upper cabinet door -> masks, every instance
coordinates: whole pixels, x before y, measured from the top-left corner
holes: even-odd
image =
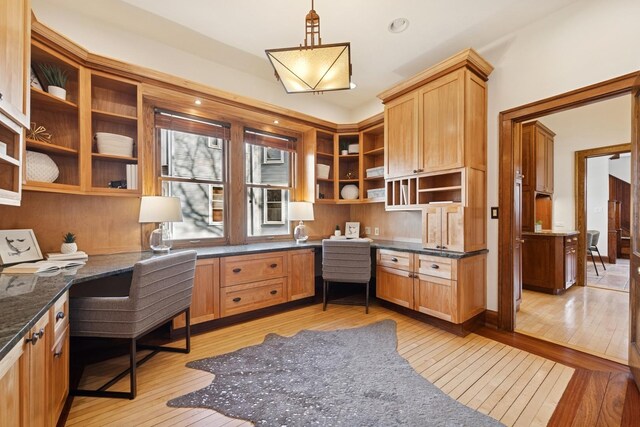
[[[418,147],[418,93],[412,93],[388,103],[385,107],[385,144],[386,168],[385,172],[386,178],[393,178],[417,173],[419,156]]]
[[[0,0],[0,56],[2,60],[0,64],[0,112],[24,127],[29,127],[28,109],[29,71],[30,51],[29,47],[30,27],[30,2],[26,0]]]
[[[426,85],[419,91],[420,101],[420,113],[422,120],[420,139],[422,169],[427,172],[450,169],[464,166],[464,70],[459,70],[436,80]]]

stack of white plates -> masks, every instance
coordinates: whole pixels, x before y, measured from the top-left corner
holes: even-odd
[[[102,132],[98,132],[94,135],[97,142],[97,149],[100,154],[116,155],[120,156],[133,157],[133,138],[126,136],[115,134]]]

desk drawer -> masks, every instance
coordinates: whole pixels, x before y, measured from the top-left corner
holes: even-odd
[[[412,253],[397,251],[386,249],[378,249],[377,256],[377,265],[387,267],[398,269],[406,271],[413,271],[413,255]]]
[[[69,305],[68,302],[68,292],[64,292],[66,293],[58,299],[54,304],[51,309],[50,314],[50,322],[53,326],[53,331],[54,335],[53,342],[57,342],[65,330],[68,324]]]
[[[456,261],[448,258],[423,255],[416,255],[416,268],[415,270],[417,273],[441,278],[456,280],[457,275],[456,268]]]
[[[286,287],[286,278],[278,278],[269,280],[226,287],[221,289],[221,317],[229,316],[262,308],[287,302],[285,293]]]
[[[286,276],[287,268],[287,252],[282,252],[274,253],[226,257],[221,259],[221,286],[225,287],[243,283],[262,281],[266,279],[278,278]]]

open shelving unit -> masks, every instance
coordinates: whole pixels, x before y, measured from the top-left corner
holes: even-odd
[[[316,193],[315,197],[316,203],[331,203],[335,202],[335,182],[334,178],[335,174],[335,155],[334,157],[335,148],[334,135],[323,131],[316,131],[316,178],[315,182],[316,186]],[[317,165],[324,165],[329,167],[329,173],[328,178],[318,178],[318,172]]]
[[[23,140],[22,128],[9,119],[0,115],[0,142],[6,145],[6,153],[0,151],[0,200],[4,204],[18,206],[21,199],[20,193],[21,189],[21,156]]]
[[[402,178],[391,179],[386,181],[386,208],[390,210],[415,210],[434,205],[459,204],[465,202],[465,168],[461,168],[448,171],[431,173]]]
[[[382,189],[384,193],[385,185],[384,174],[374,177],[367,176],[367,169],[379,167],[384,167],[384,124],[381,124],[361,132],[362,170],[363,175],[362,190],[362,197],[365,202],[385,202],[385,196],[370,198],[368,196],[368,190]]]
[[[336,189],[337,193],[338,202],[345,203],[351,203],[356,202],[362,199],[362,186],[360,185],[359,178],[362,175],[360,157],[361,151],[359,134],[345,134],[337,134],[337,142],[338,162],[337,160],[338,185]],[[346,185],[356,185],[358,188],[358,195],[357,199],[344,199],[341,194],[342,190]],[[348,150],[348,145],[358,145],[358,153],[342,154],[343,150]]]

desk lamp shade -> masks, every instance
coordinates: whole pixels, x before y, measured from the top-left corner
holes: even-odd
[[[160,223],[160,227],[154,230],[150,236],[150,247],[155,252],[168,252],[171,247],[172,238],[170,226],[165,223],[172,222],[179,222],[183,221],[180,199],[176,197],[154,196],[144,196],[141,200],[139,219],[139,223]]]
[[[297,243],[305,243],[308,239],[308,234],[305,226],[303,222],[305,220],[314,220],[313,208],[313,204],[309,202],[290,202],[288,208],[289,221],[300,221],[294,230],[294,237]]]

